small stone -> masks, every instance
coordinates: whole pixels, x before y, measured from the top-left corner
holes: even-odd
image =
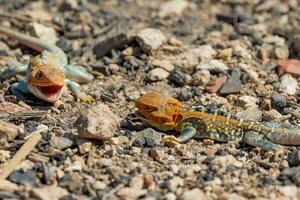
[[[3,112],[11,113],[18,112],[25,112],[31,110],[31,108],[30,107],[26,107],[22,106],[9,102],[3,102],[1,103],[0,104],[0,111]]]
[[[213,169],[219,172],[221,172],[219,171],[225,172],[226,168],[230,165],[237,167],[242,167],[242,163],[234,158],[232,155],[226,155],[222,156],[218,156],[214,159],[210,163]]]
[[[170,74],[168,78],[169,80],[170,81],[175,84],[179,86],[183,86],[187,84],[188,80],[187,76],[179,69],[177,68],[175,68]]]
[[[182,41],[177,38],[173,36],[171,36],[168,41],[169,44],[175,46],[181,46],[182,45]]]
[[[298,84],[297,80],[290,75],[289,74],[285,74],[287,75],[282,76],[280,80],[279,91],[283,92],[289,95],[295,95],[297,91],[298,85]]]
[[[258,121],[262,116],[262,111],[260,110],[256,107],[252,107],[237,113],[236,115],[238,118],[247,120],[252,121]]]
[[[16,170],[18,171],[14,171],[10,174],[8,179],[13,182],[18,184],[34,186],[37,186],[37,182],[36,173],[32,170],[22,171],[24,170]]]
[[[178,187],[182,187],[184,184],[184,180],[181,178],[177,176],[174,177],[170,180],[168,182],[168,186],[171,191],[174,192],[176,191]]]
[[[270,109],[272,110],[266,111],[263,113],[263,120],[268,121],[274,120],[279,121],[281,120],[283,116],[276,110],[274,109]]]
[[[160,46],[166,42],[167,42],[167,38],[165,36],[159,29],[147,28],[148,29],[144,29],[138,32],[135,38],[143,50],[148,53],[151,53],[151,51],[157,50]]]
[[[225,83],[227,79],[227,77],[226,76],[222,76],[220,77],[219,77],[209,82],[206,86],[205,90],[209,93],[215,93],[222,87],[223,83]]]
[[[232,53],[236,56],[241,57],[245,59],[252,59],[252,56],[247,49],[239,45],[235,45],[233,51],[235,53]]]
[[[228,69],[228,68],[223,62],[219,60],[216,60],[212,59],[214,60],[204,61],[200,63],[200,64],[196,66],[196,70],[209,70],[210,72],[217,73],[223,73],[221,72],[225,73]]]
[[[160,144],[162,139],[162,137],[161,133],[158,132],[153,129],[149,128],[144,130],[140,132],[139,131],[137,138],[133,141],[132,146],[141,147],[153,147]]]
[[[13,140],[14,139],[19,135],[23,133],[24,133],[24,129],[11,123],[0,120],[0,139],[4,138],[9,140]]]
[[[195,198],[200,199],[208,199],[208,198],[203,191],[202,191],[198,188],[194,188],[194,189],[187,191],[184,192],[181,197],[182,200],[194,200]]]
[[[43,186],[45,187],[37,188],[33,188],[31,192],[32,192],[32,196],[33,196],[41,200],[59,200],[63,197],[68,195],[69,194],[67,190],[63,188],[56,186]]]
[[[152,81],[158,81],[166,79],[169,75],[169,72],[162,68],[157,68],[150,70],[148,73],[149,79]]]
[[[158,16],[162,18],[167,17],[176,16],[180,16],[184,10],[188,5],[188,3],[184,0],[171,0],[164,3],[160,6]]]
[[[170,193],[170,192],[166,194],[163,196],[163,199],[166,200],[176,200],[177,199],[175,194],[174,193]]]
[[[102,190],[106,188],[107,186],[104,182],[100,181],[94,181],[92,185],[95,190]]]
[[[129,100],[132,101],[136,101],[140,96],[140,92],[138,91],[133,91],[131,92],[130,92],[126,95]]]
[[[195,86],[202,85],[207,85],[205,84],[209,83],[210,79],[210,74],[209,70],[199,70],[195,72],[192,76],[192,81],[193,85],[197,85]]]
[[[58,137],[54,135],[52,135],[50,143],[53,147],[60,150],[64,150],[72,146],[73,145],[73,141],[71,139],[63,137]]]
[[[118,116],[111,112],[111,111],[107,105],[101,103],[97,105],[88,110],[81,113],[80,117],[76,120],[75,125],[78,130],[79,134],[79,137],[90,139],[105,140],[111,140],[114,134],[114,133],[118,126],[120,121],[119,116]]]
[[[152,147],[150,151],[149,154],[150,152],[150,157],[154,159],[155,161],[162,162],[165,157],[163,150],[159,147],[153,147],[153,149]]]
[[[143,189],[139,189],[127,187],[124,187],[117,191],[117,195],[122,199],[137,199],[141,196],[145,195],[147,192],[147,190]]]
[[[259,47],[258,51],[257,55],[258,53],[258,58],[259,58],[263,61],[261,61],[263,65],[267,64],[269,61],[270,60],[267,53],[265,49],[261,48],[260,49]]]
[[[287,106],[287,102],[286,97],[280,94],[272,94],[270,98],[271,102],[271,107],[274,108],[281,109]]]
[[[174,70],[175,67],[174,66],[170,61],[166,60],[160,60],[154,59],[156,60],[152,60],[151,63],[153,66],[162,68],[168,72],[172,72],[170,71]]]
[[[170,165],[170,170],[175,174],[177,174],[179,171],[179,167],[177,165],[173,164]]]
[[[296,186],[294,185],[290,185],[286,186],[279,186],[277,187],[278,191],[284,195],[284,196],[288,197],[293,198],[297,196],[298,190]]]
[[[258,100],[257,99],[257,98],[250,96],[242,96],[240,97],[239,97],[237,101],[237,105],[242,107],[245,108],[255,107],[257,106],[256,104]]]
[[[66,11],[77,10],[79,6],[77,1],[75,0],[64,0],[59,7],[59,11],[64,12]]]
[[[233,70],[231,74],[229,79],[224,83],[219,91],[220,94],[222,95],[226,95],[235,93],[239,93],[240,92],[242,88],[242,84],[240,80],[241,73],[239,71]]]
[[[289,55],[289,53],[288,48],[284,47],[275,47],[274,52],[275,57],[278,59],[287,59]]]
[[[288,73],[286,74],[290,74],[298,77],[299,75],[300,77],[300,60],[290,59],[292,60],[282,60],[278,61],[278,71],[279,75],[282,75]]]
[[[92,148],[92,142],[88,140],[79,138],[78,140],[77,138],[77,143],[79,150],[80,153],[83,154],[90,152]]]
[[[28,28],[31,34],[32,35],[36,37],[37,37],[43,41],[47,41],[47,43],[55,45],[58,40],[56,33],[54,29],[43,25],[35,22],[31,23],[30,23]]]
[[[178,99],[181,101],[186,101],[190,100],[193,96],[193,92],[189,90],[183,90],[185,91],[181,91],[178,96]]]
[[[113,74],[118,72],[120,69],[119,65],[115,64],[109,64],[108,67],[109,71],[113,73]]]
[[[251,80],[256,83],[260,82],[259,81],[259,76],[257,72],[255,71],[249,66],[243,63],[239,63],[241,64],[238,64],[238,66],[242,71],[246,72],[250,79]]]
[[[143,178],[136,176],[134,177],[132,177],[132,178],[129,185],[131,188],[142,189],[144,184]]]
[[[300,165],[300,152],[299,150],[296,150],[292,151],[290,154],[289,152],[288,158],[288,162],[290,167],[294,167]]]
[[[217,53],[210,45],[202,45],[196,48],[190,48],[186,51],[183,52],[183,53],[176,55],[172,61],[173,65],[182,69],[192,69],[199,64],[199,61],[208,61],[215,57]]]
[[[7,180],[0,180],[0,190],[11,191],[11,192],[16,191],[19,189],[18,185]]]
[[[219,59],[226,60],[230,60],[232,56],[233,50],[232,48],[228,48],[226,49],[220,50],[217,55],[216,57]]]
[[[132,56],[134,51],[132,47],[128,47],[122,51],[122,55],[125,56]]]

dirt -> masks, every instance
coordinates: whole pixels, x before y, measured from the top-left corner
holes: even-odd
[[[29,22],[36,22],[54,29],[57,37],[56,45],[63,49],[69,58],[69,62],[82,65],[95,74],[95,80],[81,86],[82,90],[94,98],[96,102],[90,103],[77,102],[71,91],[65,90],[59,102],[53,105],[40,100],[33,96],[28,96],[25,101],[19,102],[9,89],[10,85],[25,78],[21,75],[5,80],[1,80],[0,93],[0,101],[13,103],[30,110],[45,110],[44,115],[36,118],[15,116],[5,120],[24,128],[25,132],[1,147],[0,154],[0,167],[4,167],[8,160],[13,157],[26,139],[27,135],[39,125],[47,125],[48,129],[35,149],[5,181],[0,180],[0,199],[168,199],[300,199],[300,148],[286,145],[284,154],[278,155],[241,143],[222,143],[210,140],[193,139],[183,144],[171,147],[163,144],[162,138],[167,134],[151,128],[136,119],[134,102],[139,96],[152,91],[158,91],[179,99],[189,108],[194,109],[197,105],[220,109],[228,113],[233,113],[263,122],[264,113],[268,112],[268,118],[284,124],[298,126],[300,121],[299,112],[299,84],[297,76],[279,74],[277,66],[278,60],[299,59],[300,48],[296,45],[300,36],[299,22],[300,10],[298,1],[294,0],[285,1],[233,0],[212,1],[206,0],[174,0],[167,6],[163,6],[167,1],[123,0],[80,0],[31,1],[15,0],[13,1],[0,1],[0,25],[29,34]],[[75,123],[84,110],[96,108],[99,103],[107,105],[121,120],[116,130],[112,133],[119,144],[113,144],[97,140],[80,138]],[[0,72],[17,63],[27,63],[38,52],[0,35]],[[253,117],[249,114],[260,113]]]

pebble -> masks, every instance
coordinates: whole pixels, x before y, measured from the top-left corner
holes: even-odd
[[[210,162],[211,165],[214,170],[220,172],[220,171],[225,172],[226,168],[230,165],[237,167],[242,167],[242,163],[235,158],[231,155],[225,155],[223,156],[218,156]]]
[[[189,90],[184,90],[180,92],[178,96],[178,99],[181,101],[186,101],[190,100],[193,96],[193,92]]]
[[[219,77],[210,81],[206,86],[205,90],[209,93],[215,93],[222,87],[223,83],[225,83],[227,79],[227,77],[226,76],[222,76],[220,77]]]
[[[257,72],[252,69],[251,68],[251,67],[246,64],[242,63],[238,64],[238,66],[242,71],[246,72],[250,79],[252,81],[256,83],[259,83],[259,76]]]
[[[167,42],[167,39],[165,35],[158,29],[150,28],[145,28],[147,29],[140,30],[135,37],[136,40],[144,51],[148,53],[150,53],[155,50],[157,50],[160,46],[166,42]]]
[[[216,58],[224,60],[230,60],[232,56],[233,50],[232,48],[228,48],[226,49],[220,50],[217,55]]]
[[[196,66],[196,70],[209,70],[210,72],[217,73],[225,73],[228,69],[228,68],[222,61],[213,59],[214,60],[204,61],[200,63],[200,64]]]
[[[51,146],[52,146],[57,149],[62,150],[66,149],[72,146],[73,145],[73,141],[71,139],[64,137],[58,137],[54,135],[51,136],[51,140],[50,142]]]
[[[8,179],[12,182],[19,184],[25,185],[36,186],[37,186],[37,183],[36,172],[35,172],[32,170],[22,171],[24,170],[16,170],[18,171],[14,171],[10,174]]]
[[[296,186],[294,185],[288,185],[286,186],[279,186],[277,187],[278,191],[284,195],[284,196],[292,198],[297,196],[298,190]]]
[[[181,197],[182,200],[194,200],[195,198],[200,199],[208,199],[208,198],[203,191],[202,191],[198,188],[194,188],[194,189],[187,191],[184,192]]]
[[[138,91],[133,91],[131,92],[130,92],[126,95],[129,100],[132,101],[136,101],[140,96],[140,92]]]
[[[58,40],[56,33],[54,29],[38,23],[34,22],[28,25],[29,30],[31,34],[32,35],[36,37],[37,37],[43,41],[47,41],[50,44],[55,45]]]
[[[270,109],[272,110],[266,111],[263,113],[263,120],[268,121],[274,120],[279,121],[281,120],[283,116],[278,111],[274,109]]]
[[[160,132],[158,132],[151,128],[148,128],[144,130],[139,132],[138,133],[137,137],[134,140],[132,144],[132,146],[141,147],[153,147],[160,144],[162,140],[162,136]]]
[[[295,95],[297,91],[298,87],[298,83],[297,80],[290,75],[289,74],[285,74],[287,75],[282,76],[280,80],[279,91],[283,92],[289,95]]]
[[[74,10],[77,10],[79,6],[77,1],[75,0],[65,0],[60,4],[59,9],[62,12]]]
[[[199,63],[199,61],[208,61],[215,57],[217,53],[210,45],[202,45],[196,48],[190,48],[182,53],[177,55],[176,56],[172,61],[172,64],[182,69],[192,69],[198,65]]]
[[[245,59],[252,59],[252,56],[247,49],[239,45],[235,45],[233,50],[233,54],[236,56],[241,57]]]
[[[165,200],[176,200],[177,199],[175,194],[170,192],[166,194],[163,196],[163,199]]]
[[[290,59],[292,60],[282,60],[278,61],[278,71],[279,75],[286,74],[286,73],[289,74],[296,76],[300,76],[300,60]]]
[[[1,103],[0,104],[0,111],[9,113],[20,112],[25,112],[31,110],[31,107],[26,107],[29,105],[20,106],[20,105],[9,102],[3,102]]]
[[[288,162],[290,167],[292,167],[300,165],[300,152],[299,150],[296,150],[292,151],[290,154],[289,152],[288,158]]]
[[[111,140],[114,134],[114,133],[118,126],[120,121],[120,118],[110,110],[108,106],[102,103],[99,103],[99,104],[81,113],[81,114],[75,123],[76,128],[78,129],[79,137],[90,139],[105,140]]]
[[[235,71],[232,71],[230,76],[228,80],[224,83],[219,91],[220,94],[222,95],[226,95],[235,93],[239,93],[240,92],[242,88],[242,84],[240,80],[241,73],[239,71],[233,70]]]
[[[252,108],[249,108],[240,112],[236,113],[236,116],[239,118],[251,121],[258,121],[262,116],[262,112],[259,108],[255,107],[250,107]]]
[[[148,73],[149,79],[152,81],[158,81],[166,79],[169,75],[169,72],[162,68],[157,68],[150,70]]]
[[[32,194],[32,196],[41,200],[59,200],[65,196],[67,196],[69,194],[67,190],[63,188],[56,186],[43,186],[45,187],[38,188],[34,188],[31,190]]]
[[[182,187],[184,184],[184,180],[178,176],[176,176],[174,177],[168,181],[168,186],[171,191],[174,192],[176,191],[178,187]]]
[[[170,74],[168,78],[170,82],[171,82],[177,85],[182,87],[183,86],[187,84],[188,80],[187,76],[179,69],[177,68],[175,68]]]
[[[257,106],[256,103],[258,102],[257,98],[250,96],[242,96],[238,98],[236,104],[237,102],[237,105],[242,107],[245,108],[255,107]]]
[[[187,8],[188,4],[186,0],[171,0],[162,4],[159,9],[158,16],[162,18],[166,17],[179,16],[181,15],[183,11]]]
[[[192,76],[192,81],[193,85],[197,85],[195,86],[202,85],[207,85],[205,84],[209,83],[210,79],[210,74],[209,70],[199,70],[195,72]]]
[[[272,94],[270,98],[271,103],[271,107],[277,109],[275,108],[280,109],[281,109],[287,106],[287,102],[286,97],[280,94]]]
[[[156,161],[160,162],[164,162],[163,161],[165,157],[164,151],[159,147],[155,147],[151,148],[149,153],[151,158],[152,158]]]
[[[88,140],[84,139],[78,138],[76,142],[78,146],[79,152],[82,154],[89,153],[91,151],[92,147],[92,142]]]
[[[0,190],[11,191],[11,192],[16,191],[19,189],[18,185],[7,180],[0,180]]]
[[[143,189],[139,189],[127,187],[123,187],[125,188],[121,188],[118,192],[117,190],[117,195],[121,197],[121,199],[137,199],[141,196],[145,195],[147,192],[147,190]]]
[[[23,133],[24,133],[24,129],[11,123],[0,120],[0,139],[4,138],[9,140],[13,140],[14,139],[19,135]]]
[[[287,59],[289,56],[289,51],[287,47],[275,47],[274,50],[274,54],[277,59]]]
[[[171,72],[175,68],[173,64],[168,60],[159,60],[155,59],[151,61],[151,63],[153,66],[162,68],[168,72]]]

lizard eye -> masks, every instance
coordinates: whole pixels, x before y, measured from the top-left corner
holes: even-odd
[[[146,111],[150,112],[153,111],[153,108],[149,106],[147,106],[145,107]]]
[[[43,75],[42,72],[39,71],[39,73],[38,71],[35,77],[37,79],[42,79]]]

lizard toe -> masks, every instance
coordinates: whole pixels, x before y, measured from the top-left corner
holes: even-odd
[[[77,97],[77,102],[81,102],[90,103],[95,101],[95,99],[88,95],[84,95],[86,96],[82,96],[78,98]]]
[[[164,144],[166,144],[168,146],[174,146],[180,144],[180,143],[175,136],[165,136],[163,139]]]

